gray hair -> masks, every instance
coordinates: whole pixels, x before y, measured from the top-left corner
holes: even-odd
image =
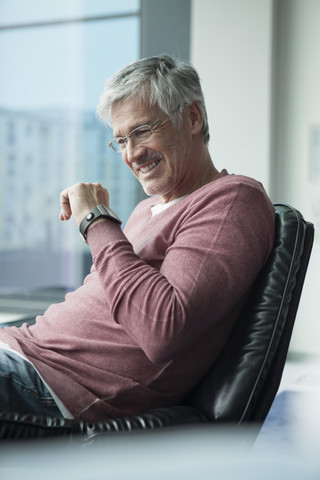
[[[209,142],[209,129],[206,108],[203,93],[201,88],[199,76],[193,66],[186,62],[174,59],[167,55],[162,55],[139,60],[124,67],[119,70],[107,81],[98,106],[97,111],[98,116],[109,125],[111,125],[111,111],[114,103],[129,97],[136,96],[142,100],[149,102],[149,106],[158,105],[163,112],[168,115],[175,126],[180,126],[182,121],[182,115],[185,107],[195,101],[198,105],[202,113],[203,121],[202,135],[206,144]]]

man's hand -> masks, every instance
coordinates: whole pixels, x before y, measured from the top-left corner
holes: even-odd
[[[88,212],[94,208],[99,204],[103,204],[109,207],[109,195],[107,189],[103,188],[99,183],[89,184],[91,183],[78,183],[63,190],[60,195],[60,204],[61,208],[60,215],[60,221],[69,220],[72,215],[74,216],[76,222],[79,226],[84,217],[88,214]]]

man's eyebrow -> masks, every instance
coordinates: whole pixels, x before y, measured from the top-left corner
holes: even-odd
[[[148,120],[147,120],[142,123],[140,122],[136,124],[132,124],[129,128],[130,128],[128,132],[124,135],[120,134],[115,134],[114,132],[114,138],[123,138],[128,135],[134,130],[139,127],[145,126],[148,125],[152,125],[153,122]]]

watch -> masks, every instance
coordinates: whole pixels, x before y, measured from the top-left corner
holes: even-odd
[[[84,239],[86,241],[87,231],[89,227],[92,222],[99,218],[105,218],[117,223],[120,224],[122,223],[120,219],[117,216],[110,208],[103,204],[99,204],[87,214],[81,222],[79,227],[79,231]]]

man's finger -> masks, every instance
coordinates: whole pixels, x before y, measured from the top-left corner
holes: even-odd
[[[60,220],[64,221],[65,220],[69,220],[72,214],[72,211],[70,205],[69,198],[68,189],[67,189],[60,193],[60,209],[61,207],[60,213],[60,217],[59,215]]]

